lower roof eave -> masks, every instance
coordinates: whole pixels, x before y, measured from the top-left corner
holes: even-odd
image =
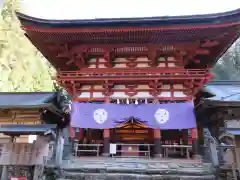
[[[205,101],[204,99],[203,106],[203,107],[207,108],[220,107],[230,107],[228,106],[233,107],[240,107],[240,101],[228,101],[218,100],[214,100],[206,99]]]
[[[52,104],[50,103],[42,103],[44,104],[30,105],[14,105],[10,106],[12,105],[6,106],[8,105],[3,105],[1,106],[0,104],[0,109],[18,109],[16,108],[21,109],[35,109],[48,108],[52,106]]]
[[[0,125],[0,133],[6,134],[11,136],[11,135],[15,136],[13,135],[48,135],[49,133],[52,134],[53,130],[55,130],[57,127],[57,125],[53,124],[49,124],[31,125],[23,125],[17,124],[19,125],[11,124],[9,125]]]

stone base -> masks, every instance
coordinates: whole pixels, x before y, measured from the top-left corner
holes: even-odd
[[[193,155],[192,159],[193,158],[195,160],[197,160],[202,161],[203,159],[204,158],[200,155]]]
[[[157,158],[162,158],[164,156],[161,154],[154,154],[154,157]]]
[[[109,157],[111,155],[108,153],[102,153],[102,156],[105,157]]]
[[[76,180],[80,179],[93,180],[154,180],[194,180],[215,180],[215,177],[212,175],[201,176],[197,175],[195,176],[191,176],[191,177],[187,175],[186,176],[172,175],[160,175],[154,174],[156,175],[151,175],[136,173],[129,174],[119,173],[112,174],[106,173],[79,173],[75,174],[66,174],[64,178],[57,179],[60,180]]]

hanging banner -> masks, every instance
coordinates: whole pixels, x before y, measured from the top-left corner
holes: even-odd
[[[134,118],[137,122],[145,125],[150,128],[163,129],[188,129],[196,127],[196,121],[194,111],[194,105],[190,102],[185,103],[178,103],[156,104],[142,104],[138,105],[130,104],[104,104],[82,103],[72,103],[71,122],[71,126],[79,128],[91,128],[95,129],[114,128],[119,125],[123,124]]]

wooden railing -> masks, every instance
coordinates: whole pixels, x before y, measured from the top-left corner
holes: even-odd
[[[90,153],[88,152],[96,154],[96,156],[99,156],[100,154],[100,147],[104,146],[101,144],[85,144],[75,143],[74,145],[74,149],[73,156],[81,156],[81,152],[84,153]]]
[[[160,76],[158,75],[164,76],[168,76],[172,75],[177,76],[205,76],[210,75],[209,70],[195,69],[188,70],[188,69],[171,68],[167,69],[152,68],[146,69],[135,69],[111,68],[104,68],[95,70],[94,68],[94,72],[92,69],[85,69],[81,71],[59,71],[57,77],[60,78],[68,78],[75,77],[79,78],[89,76],[87,77],[110,76],[133,76],[131,75],[138,76]]]
[[[112,154],[112,157],[119,157],[117,156],[124,157],[139,157],[139,153],[143,154],[146,157],[150,158],[151,156],[151,146],[153,146],[153,144],[128,144],[116,143],[117,148],[116,153],[117,154]],[[124,146],[131,147],[138,147],[134,149],[133,150],[131,149],[127,149],[123,148]],[[139,146],[145,147],[147,149],[145,150],[139,150]],[[120,149],[122,150],[118,150],[119,145],[121,147]]]
[[[162,145],[163,151],[163,157],[168,157],[169,155],[169,149],[173,149],[173,151],[176,151],[177,148],[180,149],[181,156],[187,155],[186,156],[186,158],[190,159],[190,151],[192,148],[192,146],[190,145],[177,145],[173,144],[175,145]]]
[[[130,144],[116,143],[116,154],[111,154],[112,157],[146,157],[150,158],[151,156],[151,147],[155,146],[153,145],[155,144]],[[74,145],[73,156],[84,156],[88,154],[99,156],[101,152],[101,147],[104,145],[100,144],[85,144],[75,143]],[[164,157],[169,158],[169,150],[172,149],[174,153],[179,152],[180,152],[181,156],[186,156],[186,158],[190,159],[190,153],[192,149],[192,145],[162,145],[163,158]],[[138,148],[141,147],[139,146],[144,147],[143,150]],[[125,147],[129,147],[130,148],[125,148]]]

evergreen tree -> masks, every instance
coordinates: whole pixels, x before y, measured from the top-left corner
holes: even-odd
[[[20,29],[20,24],[15,14],[15,10],[19,10],[18,1],[16,0],[5,0],[0,19],[0,47],[1,45],[0,54],[0,92],[18,92],[22,91],[26,92],[37,91],[51,91],[54,89],[53,82],[51,78],[54,71],[47,61],[38,51],[24,35],[24,32]]]
[[[240,39],[238,39],[223,56],[222,56],[214,67],[213,70],[213,74],[215,75],[215,79],[218,80],[240,80]]]

